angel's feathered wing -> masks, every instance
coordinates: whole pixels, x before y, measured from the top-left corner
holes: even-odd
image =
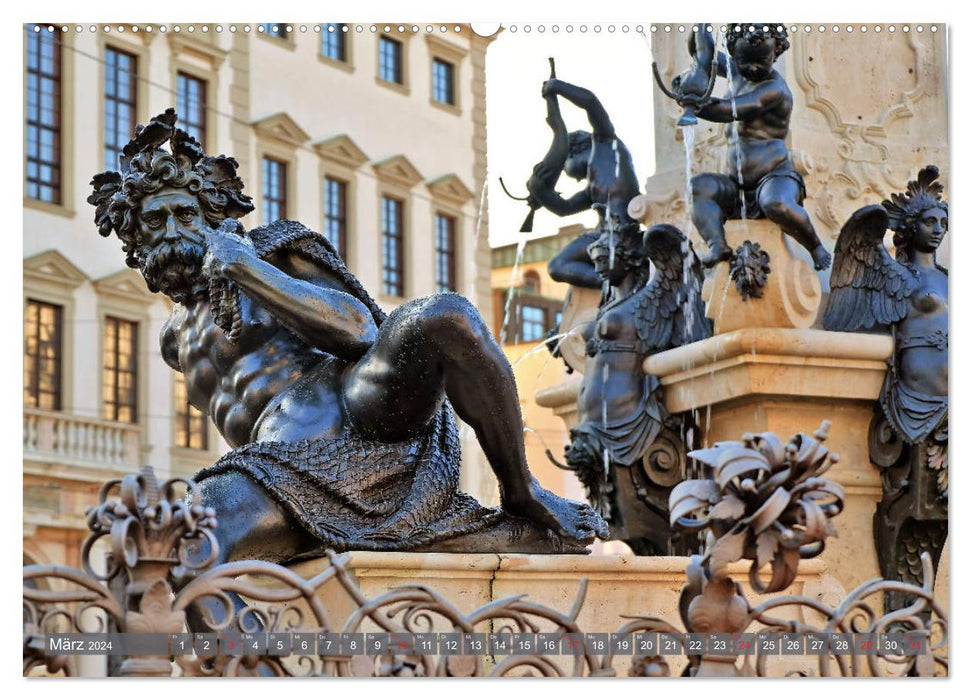
[[[705,317],[704,303],[701,297],[701,271],[696,259],[691,266],[689,280],[685,281],[681,254],[653,258],[657,272],[637,299],[634,322],[639,339],[646,344],[648,353],[660,352],[712,336],[712,321]]]
[[[908,314],[909,298],[917,283],[915,274],[905,266],[893,259],[882,242],[888,226],[888,212],[881,205],[870,205],[857,210],[841,228],[834,253],[834,262],[830,280],[831,291],[823,317],[823,328],[834,331],[857,331],[899,322]]]

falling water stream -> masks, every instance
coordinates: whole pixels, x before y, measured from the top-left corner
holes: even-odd
[[[608,267],[611,272],[614,268],[616,256],[616,246],[614,220],[610,210],[610,201],[604,202],[603,218],[608,232],[609,254]],[[608,364],[604,363],[602,370],[602,422],[604,430],[607,431],[608,419],[608,410],[606,386],[609,379],[610,369]],[[612,142],[612,154],[614,161],[615,178],[619,178],[620,158],[619,159],[618,141],[615,136]],[[610,457],[609,448],[605,446],[603,456],[604,480],[608,481],[610,468]],[[602,304],[606,304],[610,298],[610,281],[609,278],[604,280],[602,299]]]
[[[744,190],[744,181],[741,151],[739,147],[739,138],[738,117],[735,88],[733,79],[732,68],[733,63],[730,57],[726,62],[726,75],[728,82],[728,96],[731,102],[732,118],[731,127],[729,133],[730,149],[734,148],[736,164],[736,174],[739,190],[741,220],[747,220],[747,205]],[[764,418],[763,410],[760,403],[756,403],[755,414],[755,424],[760,431],[767,428],[761,424]],[[757,354],[756,348],[753,344],[751,352],[754,361]],[[722,308],[719,312],[719,319],[724,308],[724,298]],[[725,295],[728,290],[728,279],[726,282]]]
[[[686,306],[684,311],[685,321],[689,337],[695,327],[696,320],[694,316],[695,296],[698,292],[692,272],[693,257],[687,235],[682,242],[683,274],[683,282],[687,291]],[[685,230],[690,232],[692,223],[693,197],[692,184],[692,160],[696,134],[694,125],[686,125],[682,127],[683,140],[685,149],[685,197],[686,219]]]
[[[477,304],[477,271],[476,256],[482,229],[482,225],[487,197],[488,181],[484,179],[478,205],[472,248],[473,254],[469,256],[468,279],[468,298],[473,304]],[[471,428],[460,420],[459,440],[464,441],[467,437]]]
[[[481,192],[476,219],[472,249],[473,253],[469,258],[469,267],[468,271],[469,285],[469,298],[474,304],[477,303],[476,293],[477,291],[477,276],[476,253],[478,249],[482,228],[482,224],[487,196],[488,181],[484,180]]]
[[[733,60],[729,56],[726,61],[726,75],[728,83],[728,96],[731,104],[732,120],[729,131],[729,138],[730,152],[734,149],[736,165],[736,174],[739,190],[741,209],[741,217],[743,221],[747,219],[747,205],[743,190],[744,180],[742,162],[742,156],[739,146],[739,139],[738,118],[736,98],[732,69]]]
[[[559,333],[544,339],[531,348],[512,363],[512,368],[516,367],[527,358],[536,353],[546,348],[549,342],[555,341],[554,353],[559,348],[560,342],[577,329],[572,329],[564,333]],[[552,357],[552,352],[550,356]]]
[[[500,344],[505,346],[507,339],[507,331],[512,304],[516,288],[515,285],[519,267],[524,254],[525,247],[527,243],[527,234],[523,233],[521,238],[517,244],[517,249],[513,267],[511,273],[500,334]]]

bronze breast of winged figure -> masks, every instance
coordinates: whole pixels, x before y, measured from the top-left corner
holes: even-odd
[[[233,450],[197,476],[207,503],[219,509],[219,560],[256,558],[279,562],[332,549],[472,551],[582,552],[596,535],[607,535],[603,521],[589,506],[565,500],[543,489],[527,470],[520,411],[512,369],[475,307],[465,298],[452,292],[409,301],[386,315],[370,297],[324,237],[293,221],[279,221],[247,231],[235,220],[254,210],[232,158],[207,156],[193,138],[176,126],[176,114],[171,109],[138,130],[123,152],[120,171],[96,175],[91,197],[101,235],[118,234],[130,265],[141,272],[149,287],[176,302],[160,337],[162,359],[185,377],[189,401],[209,416]],[[458,489],[460,450],[454,411],[472,426],[500,483],[501,508],[485,508]]]
[[[595,322],[586,325],[587,357],[578,398],[578,424],[571,432],[571,442],[566,451],[566,468],[575,472],[587,491],[588,499],[609,522],[613,538],[625,541],[636,554],[671,554],[671,532],[667,517],[667,500],[671,487],[683,478],[684,447],[680,438],[681,418],[668,414],[661,400],[660,380],[643,372],[644,357],[708,337],[713,332],[699,293],[702,272],[698,260],[683,234],[670,224],[658,224],[642,234],[636,225],[618,226],[602,234],[587,252],[595,273],[604,280],[605,290]],[[690,256],[687,267],[693,280],[685,280],[685,255]],[[649,262],[657,268],[649,279]]]
[[[893,333],[895,347],[879,400],[880,409],[871,427],[870,442],[871,460],[883,469],[884,495],[875,519],[877,547],[884,576],[918,583],[921,575],[919,552],[931,551],[936,566],[947,534],[948,402],[948,272],[937,260],[937,252],[948,229],[948,210],[936,165],[923,168],[904,193],[894,193],[889,201],[857,210],[843,226],[836,245],[830,297],[822,320],[826,330],[847,331],[872,330]],[[895,258],[889,254],[882,241],[888,228],[892,230]]]

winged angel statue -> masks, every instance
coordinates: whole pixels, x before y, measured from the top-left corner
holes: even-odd
[[[618,221],[590,246],[587,253],[597,275],[603,280],[604,290],[596,319],[584,329],[587,354],[578,400],[578,424],[571,432],[571,442],[566,451],[566,468],[575,472],[587,491],[588,499],[611,525],[612,538],[625,541],[636,554],[668,554],[671,547],[667,503],[671,487],[682,479],[684,447],[680,443],[680,418],[669,415],[660,399],[660,380],[643,372],[644,357],[708,337],[712,331],[699,293],[701,270],[698,259],[683,233],[669,224],[654,225],[642,235],[637,226]],[[654,263],[655,273],[649,277],[649,264]]]
[[[894,336],[894,351],[880,397],[881,411],[870,430],[871,460],[884,469],[884,498],[878,509],[877,546],[885,576],[914,580],[920,577],[919,551],[930,550],[937,562],[947,532],[948,338],[948,271],[937,262],[937,252],[948,229],[948,211],[936,165],[923,168],[905,191],[880,204],[858,209],[843,226],[836,245],[830,297],[823,319],[824,329],[838,331],[889,331]],[[882,242],[888,228],[893,231],[894,260]]]

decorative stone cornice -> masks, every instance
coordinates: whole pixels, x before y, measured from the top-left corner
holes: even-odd
[[[259,135],[272,138],[291,146],[298,147],[309,141],[310,137],[288,114],[280,112],[252,122],[253,127]]]
[[[365,163],[369,161],[369,157],[361,149],[348,135],[342,134],[313,144],[313,148],[317,151],[321,158],[355,170]]]
[[[97,280],[92,284],[100,296],[111,296],[144,305],[148,305],[154,302],[158,297],[150,291],[141,275],[134,270],[127,268]]]
[[[456,63],[460,62],[468,53],[468,49],[464,46],[448,41],[434,34],[426,34],[425,39],[429,46],[430,52],[441,57]]]
[[[169,33],[167,37],[171,53],[175,58],[183,54],[193,54],[209,61],[213,70],[217,70],[225,59],[229,52],[220,48],[206,35],[197,36],[193,35]]]
[[[400,154],[373,164],[374,171],[379,179],[409,189],[423,181],[424,177],[404,155]]]
[[[78,268],[59,252],[55,250],[48,250],[23,260],[23,275],[25,280],[35,280],[72,290],[90,278]]]
[[[448,174],[427,182],[426,185],[433,197],[458,206],[462,206],[474,196],[472,191],[468,189],[458,176],[453,173]]]

